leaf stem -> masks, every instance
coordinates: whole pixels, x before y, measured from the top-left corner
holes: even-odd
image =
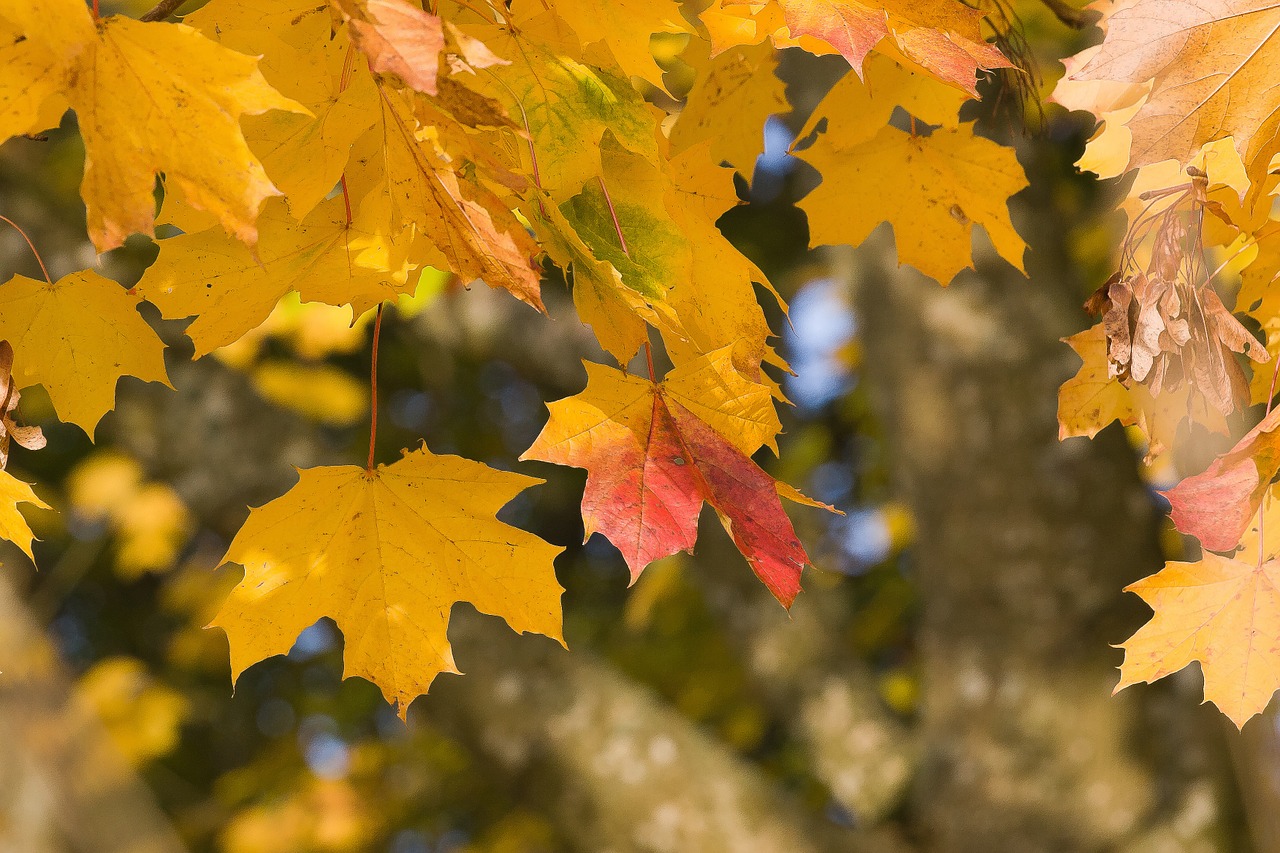
[[[371,377],[371,420],[369,448],[366,471],[372,473],[374,469],[375,451],[378,411],[377,392],[377,373],[379,346],[383,311],[383,304],[378,304],[372,342]]]
[[[620,243],[621,248],[625,256],[630,259],[629,250],[617,217],[615,208],[602,176],[597,174],[597,179],[604,195],[616,233]]]
[[[42,258],[31,239],[24,230],[13,221],[4,215],[0,215],[0,220],[14,228],[23,237],[36,259],[47,282],[52,285],[53,281],[46,267]]]
[[[338,91],[340,96],[347,89],[350,75],[353,69],[353,61],[355,49],[353,44],[349,44],[344,60],[343,67],[340,75]],[[349,228],[353,222],[352,207],[345,172],[340,175],[340,183],[344,200],[346,219],[346,224]]]
[[[168,17],[186,2],[186,0],[161,0],[157,5],[147,12],[142,15],[139,20],[145,22],[154,22],[161,21]],[[95,10],[98,4],[98,0],[94,0]]]
[[[542,185],[537,155],[533,140],[533,134],[523,102],[510,87],[490,69],[486,69],[487,73],[508,92],[520,110],[522,120],[526,134],[526,139],[531,160],[531,167],[534,184],[540,194],[537,200],[540,213],[544,219],[549,219],[543,196],[545,192]]]
[[[92,15],[94,20],[96,21],[100,19],[99,0],[92,0]]]
[[[649,341],[644,341],[643,348],[645,353],[648,371],[650,380],[655,384],[657,383],[653,361],[651,345]]]
[[[353,221],[352,209],[345,172],[340,176],[340,182],[345,206],[346,224],[348,227],[352,225]]]

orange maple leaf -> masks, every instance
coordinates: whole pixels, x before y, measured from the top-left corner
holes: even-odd
[[[1280,561],[1273,559],[1258,563],[1249,563],[1208,553],[1201,561],[1192,563],[1172,562],[1158,573],[1128,586],[1154,609],[1155,616],[1122,645],[1126,652],[1117,691],[1139,682],[1153,682],[1199,660],[1203,672],[1205,700],[1214,704],[1239,727],[1265,708],[1280,684]]]

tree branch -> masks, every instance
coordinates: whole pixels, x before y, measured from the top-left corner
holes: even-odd
[[[185,0],[161,0],[156,6],[141,16],[139,19],[144,22],[152,22],[161,21],[167,18],[174,13],[187,1]]]

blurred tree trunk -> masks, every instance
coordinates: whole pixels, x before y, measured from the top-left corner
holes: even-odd
[[[456,609],[449,634],[467,671],[466,678],[442,678],[417,708],[470,744],[533,806],[553,816],[577,850],[725,853],[818,853],[837,850],[852,853],[891,853],[905,849],[890,833],[846,831],[807,816],[768,776],[586,649],[570,653],[541,638],[517,637],[495,623]]]
[[[0,575],[0,726],[0,851],[23,853],[183,853],[186,848],[146,787],[118,752],[94,711],[77,696],[54,648],[4,576]]]
[[[1121,653],[1105,644],[1121,642],[1144,618],[1137,600],[1120,592],[1127,583],[1158,570],[1157,513],[1122,433],[1113,428],[1094,439],[1057,440],[1056,387],[1074,371],[1073,355],[1057,341],[1084,323],[1071,287],[1050,276],[984,273],[943,288],[908,269],[897,269],[884,241],[873,241],[855,256],[841,255],[855,284],[868,381],[886,429],[897,491],[916,516],[919,533],[912,566],[921,594],[922,761],[912,811],[925,849],[944,851],[1238,850],[1243,842],[1225,835],[1238,806],[1224,775],[1224,747],[1212,709],[1197,708],[1198,677],[1110,696]]]

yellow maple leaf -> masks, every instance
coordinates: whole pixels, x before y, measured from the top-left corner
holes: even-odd
[[[960,108],[967,99],[963,93],[928,76],[912,72],[887,56],[874,54],[866,60],[863,77],[850,73],[841,78],[824,96],[797,136],[799,141],[816,132],[825,120],[828,132],[837,135],[840,146],[845,148],[872,138],[887,125],[895,109],[900,107],[913,117],[932,125],[955,125]]]
[[[745,455],[750,456],[762,446],[767,446],[777,455],[776,436],[782,428],[768,387],[741,374],[735,364],[733,344],[690,361],[677,365],[662,379],[666,394],[713,428]]]
[[[650,46],[651,36],[658,33],[691,33],[692,29],[682,16],[679,3],[674,0],[613,0],[604,4],[593,0],[556,0],[553,11],[574,31],[585,48],[598,45],[612,57],[624,74],[641,78],[659,87],[663,87],[662,70],[655,61]],[[547,6],[535,0],[524,0],[514,4],[512,11],[516,25],[520,26],[525,18],[534,16]]]
[[[755,381],[769,381],[759,369],[762,360],[785,368],[785,364],[766,342],[772,333],[754,286],[758,283],[771,293],[785,313],[787,307],[762,271],[736,248],[715,225],[721,213],[738,202],[729,170],[713,166],[705,150],[711,143],[707,139],[668,161],[669,187],[665,202],[667,212],[687,238],[692,250],[689,276],[677,278],[666,296],[666,305],[677,320],[658,323],[669,353],[677,364],[731,345],[737,368]]]
[[[332,33],[330,16],[313,3],[290,0],[248,4],[241,0],[215,0],[183,19],[200,30],[205,36],[238,52],[260,56],[259,67],[264,79],[284,95],[306,107],[310,114],[276,111],[245,117],[241,123],[251,149],[261,160],[271,180],[287,197],[290,210],[300,220],[334,189],[345,168],[353,144],[378,118],[377,96],[367,63],[358,60],[344,27]]]
[[[15,543],[30,559],[34,559],[31,547],[34,536],[28,524],[17,508],[18,503],[28,503],[42,509],[49,509],[49,506],[35,495],[30,486],[14,477],[6,471],[0,470],[0,538]]]
[[[187,329],[199,357],[236,340],[265,321],[280,298],[295,289],[303,301],[352,306],[357,316],[378,304],[412,290],[407,277],[409,265],[388,236],[375,230],[384,227],[385,203],[375,199],[348,225],[344,199],[338,195],[317,207],[302,223],[295,220],[279,200],[268,203],[259,219],[260,239],[254,253],[216,228],[163,240],[157,261],[144,274],[135,289],[160,308],[166,318],[198,317]]]
[[[244,566],[245,575],[211,623],[228,633],[233,677],[266,657],[287,652],[300,632],[323,616],[331,617],[345,636],[344,677],[359,676],[374,682],[403,717],[410,701],[427,691],[437,672],[458,672],[446,634],[453,603],[467,600],[481,612],[501,616],[514,631],[540,633],[561,642],[560,588],[551,561],[563,550],[495,519],[494,514],[518,493],[542,480],[501,471],[455,456],[437,456],[422,448],[373,471],[351,465],[300,470],[300,480],[288,493],[251,512],[223,559]]]
[[[1126,587],[1150,604],[1156,615],[1123,644],[1125,657],[1116,691],[1140,682],[1152,682],[1199,660],[1204,677],[1204,695],[1239,727],[1265,709],[1280,684],[1280,658],[1275,654],[1280,645],[1280,561],[1269,559],[1260,563],[1246,559],[1238,560],[1207,552],[1195,563],[1171,562],[1160,572]]]
[[[116,381],[125,374],[169,385],[163,357],[164,344],[137,311],[140,297],[89,269],[67,275],[53,284],[16,275],[0,288],[0,339],[10,341],[15,353],[14,382],[19,389],[40,383],[47,391],[60,420],[80,426],[92,438],[100,418],[114,407]]]
[[[32,106],[38,98],[63,96],[76,113],[86,152],[82,194],[86,203],[90,238],[100,253],[121,245],[131,233],[153,234],[155,177],[162,173],[178,186],[193,205],[216,215],[225,229],[247,243],[256,240],[255,220],[262,201],[278,193],[241,134],[239,117],[274,110],[307,111],[269,86],[258,71],[257,60],[220,46],[186,25],[141,22],[118,15],[94,22],[81,0],[41,0],[6,8],[0,30],[20,44],[0,54],[0,140],[34,129]]]
[[[1135,0],[1108,14],[1102,25],[1106,34],[1100,49],[1070,79],[1079,81],[1102,80],[1138,83],[1153,81],[1149,96],[1127,125],[1132,134],[1129,168],[1173,158],[1186,164],[1203,143],[1231,135],[1241,156],[1249,163],[1272,135],[1260,132],[1280,107],[1280,90],[1275,86],[1274,69],[1280,60],[1280,43],[1273,37],[1280,24],[1280,8],[1267,0],[1215,0],[1205,3],[1170,3],[1163,0]]]
[[[694,39],[684,57],[698,72],[698,79],[670,132],[672,153],[677,154],[706,139],[711,140],[710,153],[714,163],[727,162],[750,180],[757,159],[763,150],[765,120],[770,116],[791,109],[784,95],[785,86],[775,73],[777,66],[776,50],[770,45],[744,46],[726,51],[713,58],[707,56],[707,43]]]
[[[241,53],[253,54],[259,49],[261,36],[265,35],[280,40],[298,50],[310,50],[320,38],[327,38],[332,30],[333,18],[325,3],[314,0],[212,0],[184,17],[183,22],[200,30],[205,36],[218,41]]]
[[[972,266],[971,236],[974,225],[982,226],[999,254],[1021,271],[1026,244],[1013,228],[1007,205],[1008,198],[1029,185],[1013,151],[974,134],[971,125],[944,127],[927,136],[915,136],[888,125],[871,139],[849,147],[841,146],[836,128],[821,136],[812,147],[798,154],[822,173],[824,181],[798,204],[809,218],[811,245],[861,243],[882,221],[893,224],[900,264],[907,263],[946,286],[960,270]]]

